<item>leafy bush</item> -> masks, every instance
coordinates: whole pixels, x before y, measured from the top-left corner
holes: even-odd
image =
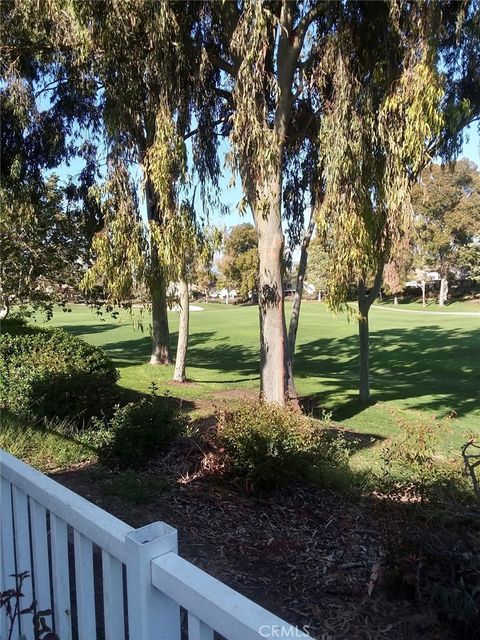
[[[278,486],[289,480],[310,477],[314,469],[327,466],[342,465],[346,462],[346,449],[339,447],[337,438],[314,421],[306,417],[298,411],[273,405],[255,402],[247,402],[233,411],[219,413],[218,432],[221,443],[228,457],[227,463],[234,474],[245,479],[248,487],[256,489]]]
[[[86,424],[90,418],[111,412],[116,398],[116,382],[118,374],[112,362],[101,348],[92,346],[60,329],[30,329],[21,323],[20,335],[4,334],[0,337],[0,404],[17,415],[27,418],[66,419],[73,419],[79,424]]]
[[[401,430],[401,436],[384,444],[381,452],[383,472],[383,483],[385,491],[392,494],[399,493],[406,494],[415,500],[443,502],[446,497],[460,498],[470,493],[468,483],[462,472],[461,460],[459,456],[452,460],[447,460],[438,453],[440,439],[450,425],[452,419],[448,418],[439,421],[429,418],[421,417],[412,421],[396,416],[396,421]]]
[[[128,404],[122,407],[117,407],[113,416],[109,421],[96,421],[96,429],[86,435],[90,443],[96,447],[102,462],[118,466],[123,469],[131,468],[137,469],[159,452],[165,449],[173,439],[182,433],[185,425],[185,418],[178,403],[170,398],[152,395],[137,402]]]
[[[3,319],[0,324],[1,332],[3,334],[7,333],[11,335],[16,335],[33,334],[38,333],[42,329],[29,323],[27,317],[22,314],[10,314],[7,318]]]

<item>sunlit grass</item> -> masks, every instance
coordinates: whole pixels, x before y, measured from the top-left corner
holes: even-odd
[[[446,454],[457,452],[469,432],[480,434],[480,316],[465,316],[398,313],[377,309],[371,310],[371,361],[373,405],[365,408],[357,402],[358,351],[355,319],[341,315],[333,316],[321,303],[307,302],[302,309],[296,355],[296,382],[298,391],[305,399],[306,410],[314,414],[322,407],[332,412],[334,420],[343,427],[357,433],[372,435],[372,445],[359,450],[354,456],[359,465],[368,466],[378,459],[378,450],[385,438],[396,437],[399,432],[395,417],[396,411],[413,418],[419,413],[438,419],[452,414],[451,426],[441,445]],[[119,368],[121,386],[145,394],[153,381],[160,391],[185,399],[186,406],[203,414],[214,404],[235,402],[238,389],[254,394],[259,386],[259,365],[258,308],[202,303],[205,311],[191,313],[191,333],[187,367],[188,385],[171,383],[172,367],[151,367],[148,363],[150,338],[147,313],[143,318],[143,332],[128,313],[123,312],[117,320],[107,315],[100,317],[86,307],[75,305],[69,313],[56,312],[52,322],[96,345],[103,346]],[[178,315],[169,313],[173,349],[175,347]]]

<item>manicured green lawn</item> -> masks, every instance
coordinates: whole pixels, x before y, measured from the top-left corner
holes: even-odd
[[[455,412],[456,419],[451,420],[441,448],[446,452],[457,451],[469,431],[480,435],[480,316],[432,315],[428,313],[397,313],[393,310],[372,309],[370,318],[372,387],[375,404],[366,408],[360,406],[356,399],[357,372],[358,368],[356,322],[344,315],[334,316],[318,303],[304,303],[300,324],[296,362],[296,380],[299,393],[307,397],[306,406],[312,413],[323,407],[333,412],[333,419],[349,430],[376,436],[375,452],[381,440],[398,432],[395,412],[413,420],[416,416],[443,417]],[[75,305],[69,314],[58,310],[52,322],[94,344],[103,346],[114,360],[121,373],[120,385],[138,392],[147,392],[152,382],[173,395],[189,401],[204,400],[221,404],[235,389],[254,390],[258,389],[258,308],[203,304],[204,311],[191,313],[191,331],[187,374],[191,382],[185,385],[171,383],[172,368],[148,366],[150,342],[148,313],[144,319],[143,332],[125,312],[116,320],[108,316],[100,318],[88,308]],[[178,314],[171,312],[172,347],[175,347]],[[371,449],[368,445],[357,454],[358,462],[368,462]]]

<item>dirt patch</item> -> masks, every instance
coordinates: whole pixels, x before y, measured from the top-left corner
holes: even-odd
[[[315,638],[324,640],[409,639],[449,640],[455,637],[443,628],[426,605],[421,609],[411,600],[398,594],[390,595],[383,579],[384,554],[382,546],[382,529],[378,506],[374,510],[368,502],[353,502],[338,494],[311,486],[297,486],[260,498],[246,494],[238,487],[207,478],[193,480],[189,471],[202,453],[185,443],[151,468],[148,476],[168,477],[170,487],[145,505],[134,505],[103,493],[98,468],[86,467],[55,475],[55,479],[135,527],[159,520],[167,522],[178,529],[179,554],[253,600],[290,622],[304,628]]]
[[[258,400],[258,391],[249,389],[228,389],[230,390],[219,391],[212,394],[212,398],[215,400]]]

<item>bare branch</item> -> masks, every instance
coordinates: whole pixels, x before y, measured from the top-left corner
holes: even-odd
[[[194,129],[193,129],[183,136],[183,139],[186,140],[191,137],[195,135],[199,131],[199,127],[198,127]],[[214,127],[218,125],[227,121],[227,118],[222,118],[213,122],[212,125]]]
[[[321,15],[324,9],[326,3],[322,2],[317,2],[300,20],[293,32],[295,40],[295,46],[300,50],[303,45],[304,38],[309,27],[315,19]]]

